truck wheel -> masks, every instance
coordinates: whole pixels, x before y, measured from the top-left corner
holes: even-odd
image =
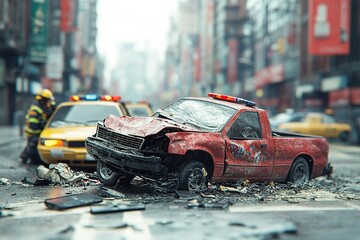
[[[343,142],[348,142],[349,140],[349,132],[341,132],[340,136],[339,134],[339,139]]]
[[[294,161],[294,162],[291,168],[290,173],[288,179],[288,181],[293,183],[302,185],[308,182],[310,174],[309,166],[307,162],[304,158],[300,157]]]
[[[205,189],[207,185],[208,180],[207,177],[207,172],[205,167],[203,163],[196,161],[189,161],[184,165],[180,171],[179,176],[179,185],[180,189],[194,191],[199,191]]]
[[[115,172],[109,168],[106,164],[99,160],[97,162],[97,172],[99,176],[102,183],[107,186],[115,186],[120,176],[120,174]]]

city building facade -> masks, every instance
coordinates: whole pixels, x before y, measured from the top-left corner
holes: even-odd
[[[352,138],[360,140],[358,136],[360,121],[360,49],[360,2],[353,0],[284,0],[280,1],[266,0],[203,0],[199,2],[198,14],[199,18],[198,43],[199,52],[197,54],[200,64],[201,94],[206,95],[208,91],[212,91],[244,97],[256,101],[259,106],[267,109],[270,115],[285,111],[290,108],[300,111],[322,111],[332,115],[339,121],[352,124],[354,130]],[[186,81],[173,60],[172,75],[177,75],[173,72],[178,70],[179,81]],[[184,64],[183,59],[179,58],[178,66]],[[177,46],[181,51],[181,43]],[[176,52],[173,44],[172,52]],[[193,62],[193,67],[198,63]]]
[[[0,109],[0,124],[13,124],[23,117],[24,112],[28,107],[37,91],[44,87],[53,91],[58,101],[67,100],[70,94],[93,91],[98,92],[101,73],[94,69],[97,61],[96,38],[97,33],[96,22],[97,15],[96,10],[97,0],[0,0],[0,100],[5,103],[5,108]]]

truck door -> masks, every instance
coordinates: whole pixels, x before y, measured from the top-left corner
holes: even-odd
[[[265,129],[261,127],[259,115],[258,111],[246,111],[241,113],[226,134],[225,139],[226,145],[225,168],[223,179],[226,180],[257,180],[268,179],[272,173],[273,148],[271,138],[269,141],[269,133],[267,136],[265,131],[271,131],[271,129]]]

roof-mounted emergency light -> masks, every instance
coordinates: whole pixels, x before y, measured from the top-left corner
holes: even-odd
[[[208,96],[217,99],[231,102],[243,104],[250,107],[255,107],[256,105],[256,103],[252,101],[237,97],[236,97],[225,95],[213,93],[208,93]]]
[[[96,94],[89,94],[85,95],[74,95],[70,96],[70,100],[73,101],[95,101],[99,100],[104,101],[112,101],[116,102],[121,100],[121,98],[120,96],[102,95],[100,96]]]
[[[100,100],[107,101],[114,101],[114,102],[122,100],[121,99],[121,98],[120,96],[102,95],[104,96],[100,96]]]

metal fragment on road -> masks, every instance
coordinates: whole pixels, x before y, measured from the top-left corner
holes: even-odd
[[[5,178],[0,178],[0,183],[3,185],[10,185],[11,183],[11,181],[9,179]]]

